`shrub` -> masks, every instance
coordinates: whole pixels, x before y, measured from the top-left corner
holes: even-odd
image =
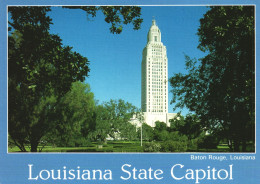
[[[159,132],[158,137],[158,141],[165,141],[169,139],[169,132],[165,130],[161,130],[163,131]]]
[[[195,139],[193,139],[189,140],[188,145],[188,151],[197,151],[198,149],[198,143],[199,139],[197,138]]]
[[[161,147],[160,143],[150,142],[146,143],[143,145],[143,151],[146,152],[159,152],[161,148]]]
[[[188,146],[188,141],[177,141],[169,140],[163,143],[161,143],[161,151],[164,152],[184,152],[186,151],[188,147],[187,144]]]
[[[198,141],[198,148],[212,149],[216,149],[219,143],[219,141],[217,137],[213,135],[207,135],[200,137]]]
[[[77,139],[74,141],[75,148],[76,147],[85,147],[92,146],[92,145],[91,141],[85,138],[81,137]]]
[[[169,135],[170,140],[177,141],[187,141],[188,139],[186,135],[180,135],[179,132],[175,131],[176,132],[171,132]]]

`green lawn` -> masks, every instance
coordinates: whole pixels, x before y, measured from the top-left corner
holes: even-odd
[[[140,146],[140,141],[108,141],[107,144],[103,144],[101,148],[96,142],[92,142],[89,146],[83,147],[61,147],[45,146],[42,150],[42,152],[92,152],[117,152],[121,153],[132,152],[143,152],[143,147]],[[227,144],[222,144],[218,145],[217,149],[207,149],[191,150],[186,151],[188,152],[229,152],[229,149]],[[11,152],[20,152],[19,148],[17,147],[9,147],[8,150],[9,154]],[[29,151],[30,150],[28,146],[27,151]]]
[[[107,144],[103,144],[101,148],[97,143],[94,142],[90,145],[86,147],[61,147],[45,146],[42,150],[42,152],[143,152],[143,150],[141,146],[140,147],[140,142],[136,141],[108,141]],[[8,152],[18,152],[20,151],[18,147],[14,147],[10,148],[9,146]],[[29,151],[30,150],[28,146],[27,151]]]

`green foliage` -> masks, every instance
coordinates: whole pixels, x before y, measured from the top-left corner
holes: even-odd
[[[39,146],[42,150],[42,152],[88,152],[143,152],[143,147],[140,146],[140,141],[107,141],[107,144],[103,145],[102,148],[97,146],[100,144],[97,142],[85,142],[87,143],[83,146],[79,147],[58,147],[47,145],[43,147],[40,144]],[[19,148],[15,147],[8,147],[8,152],[19,152]],[[28,148],[27,151],[29,151]]]
[[[79,80],[83,81],[85,76],[87,76],[89,71],[87,58],[83,57],[76,52],[72,52],[70,47],[62,46],[61,39],[56,35],[50,34],[48,30],[52,20],[45,14],[51,9],[47,7],[9,7],[9,12],[13,21],[8,23],[12,26],[13,31],[9,33],[8,44],[8,88],[9,96],[8,100],[9,108],[9,112],[8,116],[9,122],[9,134],[19,148],[23,151],[25,151],[24,145],[27,141],[31,143],[31,151],[37,151],[37,147],[41,139],[45,134],[56,126],[57,120],[55,114],[57,110],[56,106],[60,98],[70,90],[71,83]]]
[[[153,128],[147,124],[145,123],[143,123],[142,126],[142,139],[145,141],[152,141],[154,139],[154,135]],[[138,137],[140,140],[141,136],[141,128],[138,128],[137,135],[138,133]]]
[[[124,124],[126,125],[125,126],[124,128],[120,128],[121,132],[120,130],[120,137],[126,140],[137,140],[138,134],[137,136],[136,126],[128,122]]]
[[[87,16],[90,15],[93,17],[95,17],[97,13],[97,11],[102,11],[105,17],[106,22],[111,24],[110,31],[112,33],[120,34],[122,32],[124,23],[126,25],[132,23],[134,27],[134,31],[140,29],[141,24],[144,20],[140,18],[141,14],[141,8],[136,6],[86,6],[63,6],[63,8],[76,9],[80,9],[86,12]]]
[[[177,141],[169,140],[167,141],[166,141],[162,143],[161,144],[161,151],[164,152],[185,152],[187,150],[188,142],[186,141]]]
[[[72,51],[72,47],[64,46],[59,36],[54,34],[49,33],[50,24],[52,24],[52,19],[46,14],[52,9],[49,7],[36,7],[30,6],[24,7],[20,6],[18,7],[9,7],[8,9],[11,19],[9,22],[8,51],[8,104],[9,108],[8,113],[8,127],[10,138],[14,144],[18,146],[21,151],[27,151],[25,147],[29,142],[32,153],[36,152],[39,144],[43,139],[48,140],[46,134],[51,131],[62,136],[61,140],[67,137],[63,144],[75,144],[79,145],[76,140],[81,140],[81,134],[85,136],[89,134],[95,114],[91,114],[87,111],[88,118],[84,120],[82,113],[86,113],[86,108],[79,112],[71,111],[72,107],[78,107],[79,102],[74,99],[70,102],[61,100],[66,93],[70,91],[72,83],[78,81],[84,81],[89,72],[89,61],[78,53]],[[135,29],[139,29],[142,21],[139,7],[110,7],[66,7],[71,8],[83,9],[89,15],[95,16],[97,11],[100,10],[105,14],[105,21],[112,24],[110,31],[113,33],[119,33],[123,30],[121,23],[126,24],[132,23]],[[68,99],[78,94],[71,94],[71,97],[65,97]],[[67,138],[73,135],[75,140]],[[61,104],[69,105],[61,108]],[[72,126],[71,124],[72,120],[76,123]]]
[[[166,123],[158,121],[156,121],[155,124],[154,130],[161,131],[168,129],[167,128],[167,127]]]
[[[170,132],[169,134],[169,138],[170,140],[179,141],[187,141],[188,139],[186,135],[182,135],[178,132],[177,131],[175,132]]]
[[[97,116],[96,117],[96,130],[91,135],[92,139],[96,140],[100,140],[104,142],[105,142],[108,135],[112,138],[116,139],[118,138],[130,140],[135,140],[137,137],[136,127],[129,122],[131,118],[136,111],[137,108],[131,104],[121,99],[117,100],[111,100],[108,102],[103,103],[102,105],[98,105],[96,111]]]
[[[188,141],[188,147],[187,151],[199,151],[198,148],[198,144],[199,138],[194,138],[196,139],[192,139]]]
[[[173,131],[178,131],[181,135],[185,135],[187,136],[189,140],[194,139],[200,135],[202,133],[203,129],[201,126],[201,123],[196,115],[188,114],[184,117],[179,114],[178,114],[171,120],[170,121],[170,130]]]
[[[157,141],[165,141],[169,139],[169,132],[167,130],[157,131],[159,130],[154,130],[154,139]]]
[[[154,140],[159,141],[163,141],[168,140],[169,136],[169,134],[167,130],[167,126],[166,123],[158,121],[155,122],[154,133]]]
[[[161,147],[160,143],[152,142],[146,142],[148,143],[144,143],[143,146],[143,151],[146,152],[160,152],[161,148]]]
[[[239,151],[239,145],[241,141],[245,146],[247,141],[254,141],[253,137],[254,125],[254,117],[255,111],[254,107],[255,95],[254,91],[255,85],[255,71],[254,61],[255,57],[254,53],[255,49],[254,28],[254,6],[217,6],[211,8],[200,21],[200,26],[198,33],[200,43],[198,48],[208,54],[198,61],[186,56],[186,66],[189,74],[175,74],[170,80],[173,96],[172,104],[177,102],[175,107],[183,108],[185,106],[197,115],[202,127],[213,132],[221,132],[224,137],[235,143],[234,151]]]
[[[95,129],[95,123],[96,119],[95,108],[94,94],[90,90],[90,85],[78,82],[73,83],[70,91],[62,97],[56,107],[59,117],[59,121],[56,123],[56,127],[46,136],[46,140],[58,146],[84,146],[87,142],[87,137],[89,133]]]
[[[198,148],[212,149],[216,149],[219,144],[219,140],[216,136],[212,135],[203,135],[205,136],[200,137],[197,144],[198,144]]]
[[[177,145],[181,146],[182,144],[186,150],[184,151],[190,150],[194,151],[198,151],[198,142],[199,138],[194,138],[190,139],[188,135],[184,135],[177,131],[173,132],[170,132],[169,136],[169,140],[175,141]]]
[[[183,117],[179,112],[173,119],[170,119],[170,130],[173,131],[181,131],[185,125],[186,124],[185,119],[184,115]]]

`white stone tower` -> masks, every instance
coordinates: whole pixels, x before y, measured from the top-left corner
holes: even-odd
[[[153,20],[149,31],[147,37],[147,42],[146,46],[143,50],[142,61],[142,65],[141,98],[141,107],[144,114],[144,118],[146,123],[153,127],[155,126],[155,121],[162,121],[168,124],[169,123],[168,110],[168,60],[166,50],[166,48],[161,41],[161,34],[160,30],[156,24],[156,20]]]

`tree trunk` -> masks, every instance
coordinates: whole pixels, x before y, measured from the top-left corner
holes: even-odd
[[[26,149],[23,143],[22,141],[22,143],[18,143],[14,140],[15,145],[23,152],[26,152]]]
[[[239,152],[240,151],[239,148],[240,143],[237,139],[235,140],[234,141],[234,152]]]
[[[25,149],[24,145],[20,146],[18,146],[19,148],[22,152],[26,152],[26,147]]]
[[[31,152],[37,152],[38,142],[39,141],[32,141],[31,144]]]
[[[233,147],[232,140],[230,138],[228,141],[228,146],[230,151],[232,152],[233,151]]]

